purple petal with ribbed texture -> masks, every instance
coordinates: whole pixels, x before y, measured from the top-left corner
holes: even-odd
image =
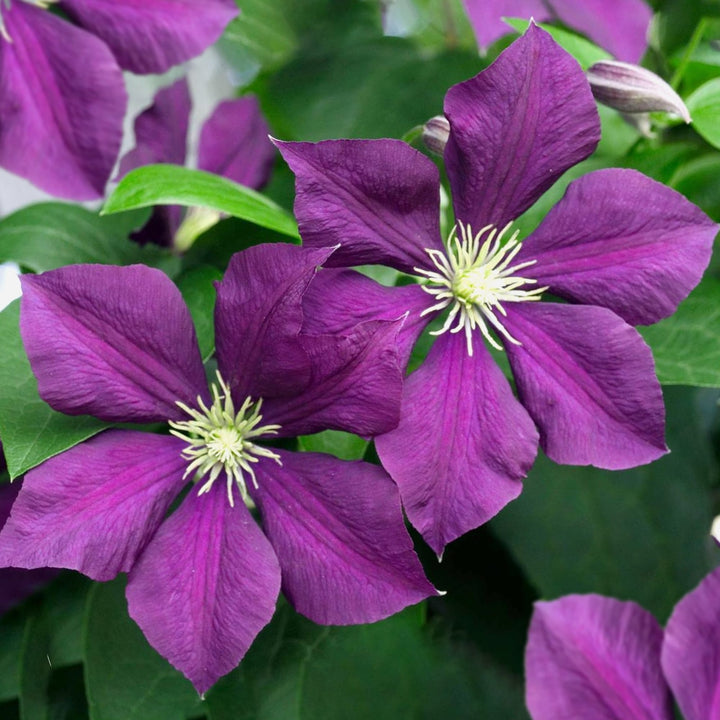
[[[103,40],[113,52],[121,68],[140,74],[160,73],[201,53],[219,38],[225,27],[239,12],[234,0],[60,0],[60,5],[81,25]]]
[[[360,322],[372,320],[394,320],[405,317],[397,337],[398,354],[402,368],[406,367],[414,344],[422,331],[432,319],[433,314],[420,317],[423,311],[435,304],[434,298],[416,284],[398,287],[386,287],[353,270],[323,268],[315,276],[303,298],[303,307],[305,315],[303,331],[312,334],[335,333],[345,334]]]
[[[280,569],[273,549],[236,492],[234,508],[229,505],[224,482],[219,481],[208,493],[200,495],[193,489],[170,518],[166,520],[130,574],[126,592],[130,614],[140,627],[151,645],[172,664],[186,675],[201,694],[239,663],[258,633],[271,619],[280,587]]]
[[[524,271],[527,276],[538,279],[538,286],[550,286],[550,292],[577,302],[608,307],[631,324],[650,324],[670,315],[699,281],[709,261],[718,225],[677,192],[633,170],[625,169],[606,169],[588,174],[571,183],[561,201],[553,208],[539,227],[524,243],[516,262],[535,260],[536,264]]]
[[[480,49],[483,51],[496,40],[503,36],[513,32],[512,27],[503,21],[503,17],[513,18],[515,17],[528,19],[533,18],[536,22],[541,22],[550,18],[550,13],[542,0],[462,0]]]
[[[187,151],[187,139],[191,106],[190,92],[186,78],[182,78],[171,85],[158,91],[151,106],[138,115],[134,124],[136,146],[122,158],[118,174],[120,178],[133,169],[149,164],[165,163],[185,165]]]
[[[566,0],[547,0],[550,7],[563,23],[587,36],[596,43],[606,49],[618,59],[633,63],[639,62],[647,47],[647,37],[653,10],[642,0]]]
[[[501,227],[525,212],[567,169],[591,155],[600,137],[600,124],[595,102],[584,74],[575,60],[551,39],[550,35],[532,24],[526,33],[506,49],[491,66],[472,79],[454,86],[447,93],[444,106],[451,128],[445,159],[457,219],[472,226],[476,232],[489,223]]]
[[[487,521],[522,491],[521,479],[526,476],[535,458],[537,447],[537,433],[529,416],[513,395],[508,382],[478,338],[474,346],[474,356],[468,356],[465,335],[447,333],[438,337],[423,364],[406,380],[401,411],[401,420],[397,429],[376,438],[376,447],[383,464],[398,485],[408,518],[436,553],[440,554],[447,543]]]
[[[179,455],[185,444],[174,437],[124,430],[110,430],[68,450],[28,472],[7,524],[0,533],[0,565],[28,568],[61,567],[77,570],[97,580],[110,580],[119,572],[128,571],[159,525],[172,501],[184,485],[183,475],[187,462]]]
[[[276,155],[276,151],[269,138],[269,128],[255,97],[249,96],[238,99],[221,102],[203,126],[200,137],[198,152],[198,167],[203,170],[224,176],[238,183],[254,189],[261,189],[268,181]]]
[[[310,361],[298,335],[303,324],[302,297],[317,268],[332,253],[332,248],[310,250],[286,244],[277,243],[251,247],[233,256],[223,279],[217,285],[217,300],[215,310],[216,344],[219,370],[230,386],[237,402],[242,403],[247,396],[268,398],[298,394],[310,380]]]
[[[539,427],[541,445],[550,459],[563,464],[588,465],[609,469],[623,469],[651,462],[667,452],[664,440],[664,404],[650,349],[635,329],[605,308],[547,303],[506,303],[507,317],[503,325],[521,345],[505,344],[516,381],[519,397]]]
[[[2,109],[0,128],[0,166],[29,180],[43,190],[57,196],[75,200],[89,200],[101,197],[119,152],[122,136],[122,121],[127,101],[122,75],[112,55],[104,44],[92,35],[39,8],[16,1],[10,8],[2,7],[3,19],[12,42],[0,38],[0,105]]]
[[[661,671],[659,659],[663,633],[656,620],[645,610],[636,604],[595,595],[570,595],[551,602],[536,602],[530,628],[525,657],[526,701],[533,720],[665,720],[673,720],[671,697]]]
[[[398,425],[404,372],[397,352],[397,336],[403,320],[390,321],[369,321],[358,325],[342,335],[300,335],[301,340],[311,364],[311,374],[307,387],[301,392],[290,397],[267,400],[262,412],[266,420],[281,425],[278,436],[287,437],[309,434],[327,429],[343,430],[367,437],[391,430]]]
[[[339,248],[325,264],[330,267],[370,264],[383,264],[412,274],[414,266],[433,268],[425,249],[431,248],[443,251],[439,226],[439,175],[436,166],[425,156],[399,140],[384,139],[380,140],[331,140],[313,144],[274,141],[296,177],[296,197],[294,209],[305,246],[318,247],[339,244]]]
[[[348,462],[323,454],[280,451],[282,466],[264,458],[258,466],[258,489],[250,490],[262,513],[263,527],[277,554],[282,569],[283,591],[296,609],[317,623],[330,624],[349,624],[374,622],[437,593],[425,577],[404,524],[397,488],[382,468],[362,462]]]
[[[715,569],[692,591],[677,604],[667,624],[661,655],[662,668],[679,706],[686,720],[716,720],[720,715],[720,605],[717,600],[720,595],[720,570]]]
[[[107,421],[128,422],[152,422],[186,419],[175,401],[193,405],[198,395],[207,396],[207,383],[191,317],[177,288],[163,272],[141,265],[122,267],[95,265],[74,265],[33,276],[23,274],[20,327],[24,344],[43,399],[56,409],[67,414],[90,414]]]
[[[57,569],[43,568],[29,570],[14,568],[0,568],[0,615],[19,603],[34,592],[45,585],[57,575]],[[13,483],[0,483],[0,529],[4,526],[21,486],[20,480]]]

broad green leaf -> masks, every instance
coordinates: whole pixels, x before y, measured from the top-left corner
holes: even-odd
[[[48,694],[48,689],[52,668],[51,662],[48,656],[49,641],[49,626],[39,604],[32,613],[26,626],[23,641],[20,658],[20,714],[22,720],[51,720],[51,709]]]
[[[0,335],[3,339],[3,351],[0,355],[0,434],[10,476],[14,479],[49,458],[96,434],[109,425],[89,416],[67,416],[55,411],[39,397],[36,382],[22,344],[18,326],[19,302],[15,301],[0,313]]]
[[[87,597],[92,584],[88,578],[78,573],[66,572],[55,579],[42,596],[43,605],[42,609],[48,629],[49,641],[47,653],[48,659],[54,669],[71,666],[82,662],[84,656],[83,637]]]
[[[20,657],[26,626],[29,621],[29,616],[18,609],[5,613],[0,619],[0,702],[19,697]]]
[[[168,253],[156,248],[143,248],[128,239],[129,234],[147,220],[147,211],[141,210],[119,215],[115,218],[103,218],[81,207],[61,203],[49,202],[26,207],[0,220],[0,262],[11,260],[34,272],[41,272],[69,264],[84,263],[99,263],[124,265],[140,262],[156,265]]]
[[[175,165],[159,164],[143,166],[132,171],[125,176],[105,203],[101,214],[110,214],[155,205],[174,205],[207,207],[251,222],[294,238],[298,237],[296,224],[291,215],[263,195],[223,177],[199,170],[194,170]]]
[[[222,278],[222,273],[214,267],[203,265],[184,272],[177,280],[177,284],[190,311],[193,319],[203,360],[207,360],[212,355],[215,346],[214,333],[214,311],[216,292],[213,283]]]
[[[687,98],[686,103],[693,120],[693,126],[701,136],[716,148],[720,148],[720,78],[716,78],[703,84]]]
[[[361,460],[368,446],[368,441],[349,433],[332,430],[328,430],[312,435],[298,437],[299,449],[311,452],[320,452],[330,454],[345,460]]]
[[[125,579],[119,578],[109,583],[95,584],[90,591],[87,610],[85,640],[85,673],[88,702],[91,720],[177,720],[202,714],[202,706],[199,697],[188,680],[150,647],[137,625],[129,618],[124,593]]]
[[[654,463],[631,470],[610,472],[588,467],[560,466],[541,456],[525,482],[523,494],[500,513],[491,524],[544,598],[553,598],[564,594],[594,592],[636,601],[664,621],[678,599],[696,585],[708,570],[709,535],[713,505],[709,484],[716,470],[697,408],[696,391],[683,388],[666,389],[667,422],[667,443],[672,452]]]
[[[640,328],[641,333],[653,350],[658,378],[662,384],[720,387],[720,315],[720,281],[708,275],[680,306],[674,315],[652,326]]]

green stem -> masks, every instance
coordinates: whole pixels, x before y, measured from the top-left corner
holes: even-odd
[[[685,52],[679,65],[675,71],[670,82],[671,86],[676,92],[692,56],[701,40],[707,26],[707,18],[703,17],[698,23],[688,44]]]

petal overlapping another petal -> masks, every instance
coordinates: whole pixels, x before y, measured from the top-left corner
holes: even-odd
[[[398,485],[408,518],[435,552],[440,554],[447,543],[488,520],[521,493],[522,483],[534,460],[537,448],[537,433],[529,416],[513,395],[509,384],[482,344],[475,343],[473,357],[468,356],[465,335],[445,333],[438,338],[423,364],[405,381],[400,423],[397,429],[376,438],[376,447],[383,464]]]
[[[633,170],[623,169],[607,169],[590,173],[570,183],[564,196],[549,213],[536,231],[525,240],[516,262],[536,261],[525,273],[555,294],[577,302],[608,307],[632,325],[653,323],[671,314],[699,281],[709,261],[718,226],[697,207],[675,191]]]
[[[178,400],[194,406],[197,395],[207,397],[207,384],[191,316],[177,288],[162,271],[139,265],[126,267],[76,264],[34,276],[22,275],[23,296],[21,302],[20,330],[41,397],[57,410],[69,414],[90,414],[107,421],[128,422],[150,422],[183,419],[183,412],[175,405]]]
[[[109,46],[122,68],[139,74],[163,73],[172,66],[198,55],[218,39],[225,27],[239,12],[234,0],[61,0],[62,7],[81,25],[99,37]]]
[[[37,7],[16,1],[11,8],[3,8],[3,21],[13,42],[0,41],[0,103],[2,107],[2,122],[0,126],[0,165],[26,178],[43,190],[57,196],[75,200],[89,200],[101,197],[119,152],[122,136],[122,122],[127,102],[121,71],[106,46],[92,35]]]
[[[414,266],[431,267],[425,248],[442,250],[439,223],[440,182],[437,168],[428,158],[399,140],[383,139],[379,140],[332,140],[316,143],[276,142],[277,147],[296,176],[295,212],[304,244],[310,247],[340,246],[325,264],[331,267],[371,264],[383,264],[411,274]]]
[[[662,668],[679,706],[686,720],[713,720],[720,716],[720,607],[718,600],[720,589],[720,571],[715,570],[677,604],[667,624],[661,655]]]
[[[267,399],[297,394],[307,386],[311,373],[310,361],[299,336],[303,321],[302,298],[319,265],[331,254],[333,248],[309,249],[279,243],[255,246],[233,256],[223,279],[217,285],[217,300],[215,310],[216,344],[219,370],[231,388],[235,402],[240,405],[248,396]]]
[[[348,624],[374,622],[437,593],[425,577],[404,524],[397,489],[382,468],[367,463],[342,461],[328,455],[279,451],[283,466],[264,459],[258,469],[258,489],[250,491],[262,513],[264,529],[278,556],[282,570],[283,591],[297,610],[316,622],[326,624]]]
[[[234,508],[229,505],[223,483],[202,496],[192,490],[180,506],[162,526],[131,572],[126,591],[130,615],[138,624],[152,646],[190,679],[201,695],[217,680],[238,664],[258,633],[271,620],[280,587],[280,572],[274,551],[237,495]]]
[[[578,718],[585,720],[673,720],[671,697],[660,668],[660,649],[662,641],[662,630],[652,615],[636,604],[594,595],[570,595],[551,602],[536,602],[530,627],[525,659],[526,681],[526,702],[533,720],[567,720]]]
[[[553,41],[548,33],[532,24],[527,32],[503,52],[491,66],[473,78],[450,88],[445,99],[445,113],[452,129],[445,151],[445,160],[457,219],[478,230],[489,223],[501,228],[526,210],[568,169],[590,155],[599,141],[600,127],[596,106],[586,78],[577,62]]]
[[[203,126],[200,137],[198,151],[198,165],[199,169],[217,174],[254,189],[260,189],[268,182],[276,154],[275,149],[269,139],[269,128],[262,114],[257,99],[251,95],[220,103]]]
[[[667,452],[664,440],[664,407],[661,389],[655,373],[651,351],[636,330],[605,308],[547,303],[507,303],[505,327],[521,345],[505,343],[521,401],[540,428],[540,444],[551,459],[561,464],[592,465],[608,469],[623,469],[651,462]]]
[[[77,570],[96,580],[110,580],[121,571],[129,571],[161,522],[172,501],[184,485],[183,473],[187,463],[180,454],[184,444],[176,438],[124,430],[110,430],[68,450],[28,472],[9,519],[0,534],[0,565],[26,568],[61,567]]]

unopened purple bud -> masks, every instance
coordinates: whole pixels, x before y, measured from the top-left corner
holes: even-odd
[[[423,127],[422,136],[423,142],[428,149],[435,154],[442,156],[449,137],[450,129],[449,123],[445,116],[439,114],[427,121]]]
[[[586,72],[594,97],[601,103],[624,113],[667,112],[678,115],[687,123],[691,122],[690,113],[682,100],[672,88],[664,80],[654,73],[638,65],[612,60],[603,60],[592,65]]]

